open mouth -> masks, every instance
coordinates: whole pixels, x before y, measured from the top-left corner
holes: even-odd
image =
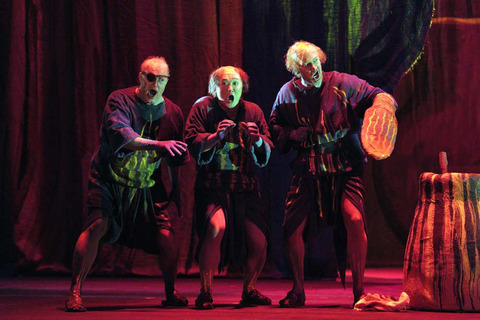
[[[234,100],[234,96],[233,95],[229,95],[227,99],[231,104]]]
[[[153,89],[149,91],[148,91],[147,95],[151,98],[153,98],[157,93],[157,91]]]

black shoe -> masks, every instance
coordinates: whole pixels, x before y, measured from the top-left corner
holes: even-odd
[[[240,305],[245,306],[267,305],[271,305],[271,299],[262,294],[258,291],[258,290],[254,289],[247,293],[242,293],[242,300],[240,301]]]
[[[195,301],[195,305],[197,309],[212,309],[214,308],[213,303],[213,299],[210,293],[202,292],[201,292]]]
[[[305,306],[305,296],[303,293],[302,295],[296,293],[292,291],[294,290],[288,292],[286,297],[278,302],[281,308],[295,308]]]
[[[188,305],[188,301],[179,291],[175,290],[174,290],[172,295],[167,295],[167,299],[162,301],[162,306],[163,306],[183,307]]]

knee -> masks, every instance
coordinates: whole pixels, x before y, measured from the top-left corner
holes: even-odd
[[[363,218],[360,214],[355,216],[351,216],[347,219],[345,220],[345,224],[347,231],[348,235],[357,238],[364,238],[366,239],[365,227]]]
[[[220,221],[212,219],[209,224],[208,230],[207,233],[207,237],[212,238],[210,239],[220,238],[224,236],[226,226],[224,221]]]
[[[173,232],[171,230],[161,228],[163,229],[159,229],[157,238],[160,245],[161,244],[172,245],[176,244],[175,240],[175,236]]]
[[[352,214],[347,216],[345,220],[345,223],[354,226],[363,226],[363,218],[361,214],[359,213],[357,214]]]
[[[249,244],[248,250],[251,256],[258,257],[264,257],[262,256],[266,255],[267,249],[267,244],[266,239],[257,239],[257,241],[254,241],[250,246]]]
[[[287,248],[294,245],[298,243],[303,243],[303,236],[301,232],[295,232],[287,237],[284,232],[283,237],[283,246]]]
[[[161,229],[158,231],[157,240],[157,244],[160,251],[160,255],[165,256],[169,256],[173,257],[176,256],[176,252],[178,251],[178,245],[176,241],[174,233],[170,230],[166,229]]]
[[[90,236],[96,237],[97,238],[101,238],[107,232],[108,228],[108,218],[101,218],[96,220],[84,231],[90,234]]]

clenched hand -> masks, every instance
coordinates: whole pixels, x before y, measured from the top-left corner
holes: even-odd
[[[306,127],[298,127],[300,128],[291,131],[290,135],[290,139],[298,142],[302,142],[306,140],[308,136],[308,128]]]
[[[258,141],[261,137],[258,126],[257,125],[255,122],[241,122],[240,124],[241,128],[245,133],[246,135],[250,137],[250,138],[254,143]]]
[[[216,132],[221,141],[224,138],[227,132],[227,129],[231,127],[235,127],[237,125],[231,120],[225,119],[218,123]]]

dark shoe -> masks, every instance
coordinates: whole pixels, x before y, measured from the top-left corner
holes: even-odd
[[[213,300],[211,294],[209,294],[211,293],[201,292],[195,301],[195,305],[197,309],[212,309],[214,308],[213,304]]]
[[[296,294],[293,290],[288,292],[286,297],[278,302],[281,308],[294,308],[298,307],[305,306],[305,295]]]
[[[65,307],[67,312],[83,312],[88,311],[86,310],[88,309],[84,308],[82,299],[79,293],[70,293],[65,302]]]
[[[353,307],[354,308],[356,303],[360,300],[365,297],[365,292],[362,292],[360,295],[354,294],[354,298]]]
[[[188,301],[179,291],[175,290],[174,289],[173,294],[167,295],[167,299],[162,301],[162,306],[163,306],[183,307],[188,305]]]
[[[242,293],[242,300],[240,301],[240,305],[245,306],[267,305],[271,305],[271,299],[262,294],[261,294],[258,290],[254,289],[248,293]]]

